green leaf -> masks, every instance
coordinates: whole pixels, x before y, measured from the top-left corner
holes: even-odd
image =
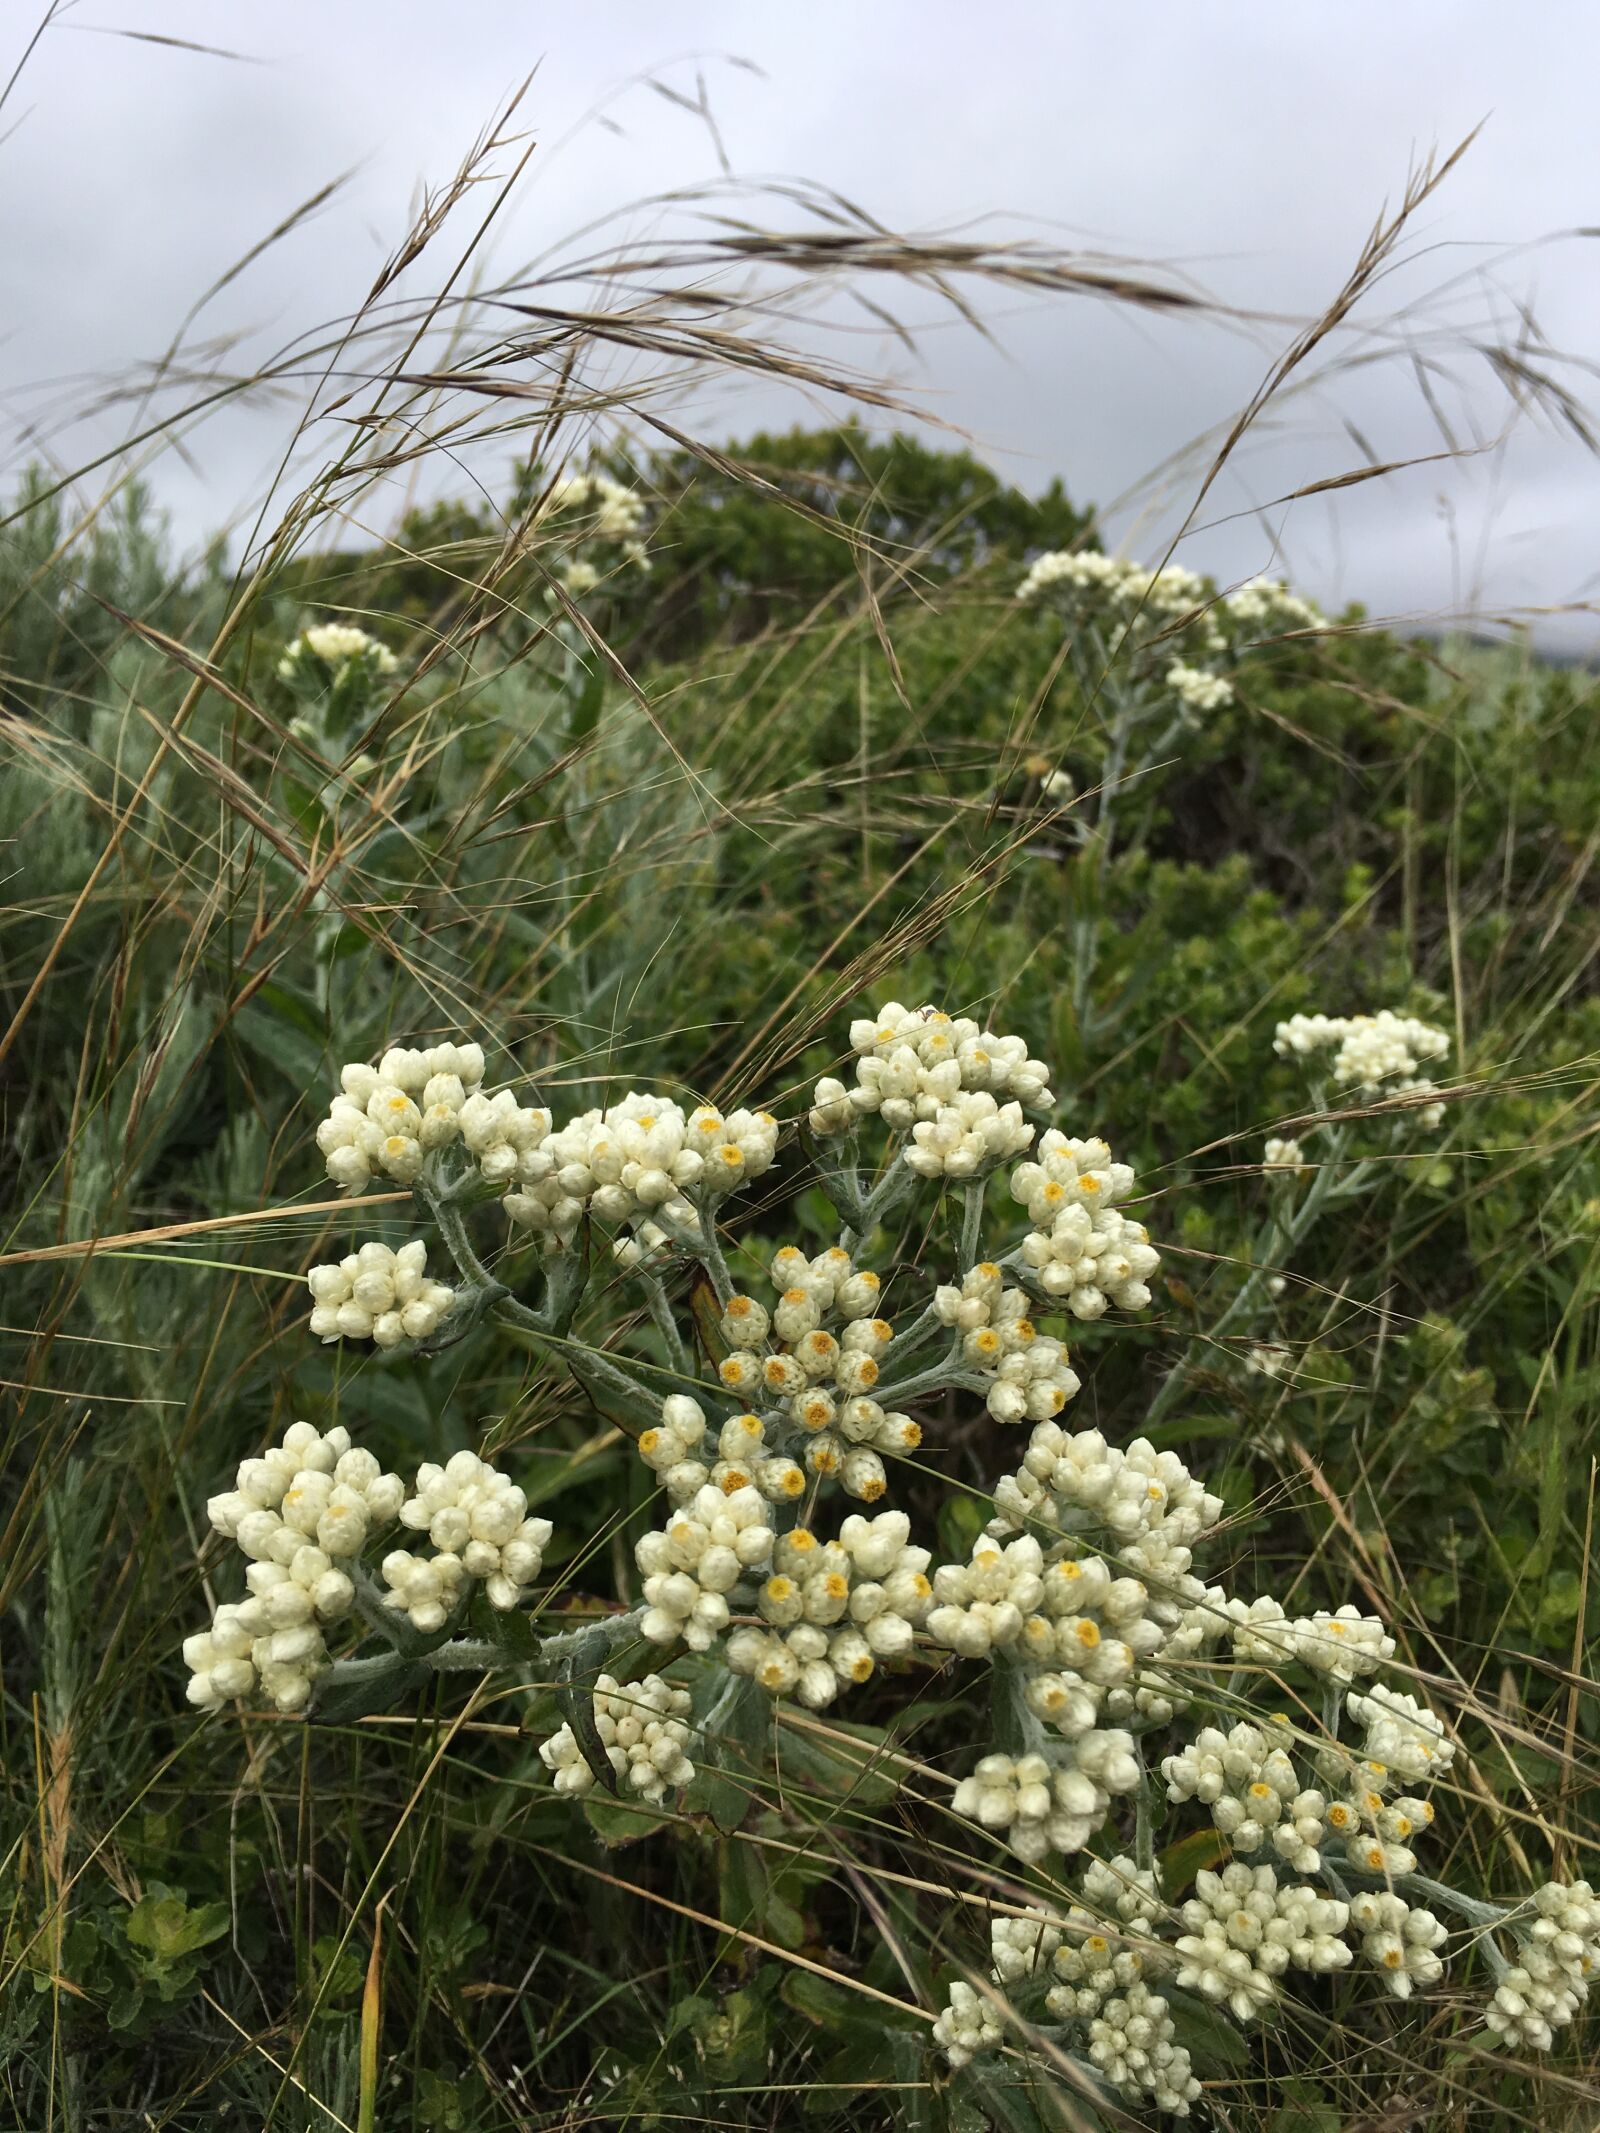
[[[367,1715],[386,1712],[400,1704],[425,1680],[428,1670],[396,1651],[376,1656],[384,1663],[375,1663],[359,1675],[340,1678],[337,1668],[323,1677],[314,1690],[309,1715],[313,1722],[328,1725],[350,1724]]]
[[[1158,1861],[1161,1885],[1170,1901],[1176,1901],[1188,1890],[1200,1870],[1213,1870],[1229,1856],[1229,1847],[1224,1836],[1216,1828],[1208,1827],[1192,1833],[1163,1850]]]
[[[589,1794],[584,1797],[584,1811],[587,1821],[608,1848],[615,1849],[649,1836],[664,1823],[675,1819],[671,1810],[637,1799],[612,1799],[600,1794]]]
[[[1176,2041],[1188,2050],[1200,2079],[1214,2078],[1250,2063],[1250,2048],[1237,2026],[1211,2004],[1191,1994],[1172,1989],[1165,1994],[1171,2010]]]
[[[122,1926],[129,1943],[146,1951],[156,1965],[170,1964],[226,1934],[231,1913],[225,1904],[215,1903],[188,1908],[182,1891],[171,1891],[156,1883],[127,1914]]]

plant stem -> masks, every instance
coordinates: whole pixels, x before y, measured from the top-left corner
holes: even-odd
[[[958,1266],[959,1271],[964,1273],[978,1263],[987,1182],[987,1178],[976,1178],[966,1182],[963,1188],[963,1211]]]
[[[689,1368],[687,1355],[662,1282],[653,1275],[640,1273],[638,1277],[644,1289],[652,1321],[661,1337],[671,1367],[687,1375]]]

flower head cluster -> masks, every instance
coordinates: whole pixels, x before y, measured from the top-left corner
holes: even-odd
[[[1436,1819],[1431,1802],[1416,1796],[1384,1797],[1389,1774],[1371,1766],[1360,1765],[1340,1772],[1345,1780],[1348,1796],[1331,1801],[1324,1812],[1328,1833],[1342,1840],[1346,1863],[1362,1872],[1380,1875],[1389,1880],[1416,1871],[1418,1860],[1411,1842]],[[1339,1759],[1330,1754],[1323,1761],[1331,1780],[1339,1769]]]
[[[1380,1765],[1404,1782],[1435,1781],[1449,1770],[1456,1750],[1439,1717],[1406,1693],[1387,1687],[1375,1687],[1365,1695],[1352,1693],[1346,1699],[1350,1717],[1366,1730],[1362,1754],[1369,1763]]]
[[[1407,1999],[1418,1985],[1427,1986],[1437,1982],[1443,1974],[1443,1963],[1437,1951],[1448,1938],[1447,1930],[1429,1909],[1412,1906],[1390,1891],[1359,1893],[1350,1903],[1350,1925],[1362,1936],[1361,1949],[1367,1960],[1383,1972],[1387,1988],[1396,1998]]]
[[[336,1262],[317,1265],[308,1270],[307,1281],[313,1300],[310,1329],[326,1343],[342,1338],[372,1340],[381,1348],[392,1348],[404,1340],[427,1340],[456,1305],[456,1291],[449,1285],[426,1278],[426,1241],[414,1239],[396,1251],[374,1240]]]
[[[184,1657],[191,1671],[189,1700],[205,1708],[251,1693],[258,1684],[280,1710],[297,1711],[308,1701],[312,1682],[329,1662],[322,1626],[342,1620],[354,1602],[354,1584],[346,1565],[360,1553],[371,1531],[393,1520],[405,1491],[399,1477],[383,1473],[373,1455],[354,1447],[342,1427],[321,1434],[310,1423],[296,1422],[267,1454],[241,1463],[233,1490],[212,1498],[206,1507],[211,1524],[247,1557],[248,1600],[219,1607],[211,1629],[185,1640]]]
[[[1110,2084],[1131,2100],[1148,2098],[1158,2110],[1187,2117],[1190,2104],[1201,2095],[1201,2083],[1193,2074],[1189,2050],[1177,2043],[1174,2019],[1169,2003],[1143,1983],[1133,1983],[1123,1995],[1108,2000],[1089,2024],[1086,2051],[1089,2060]]]
[[[766,1627],[737,1630],[727,1641],[727,1662],[734,1672],[749,1675],[772,1694],[792,1693],[811,1709],[828,1705],[843,1687],[869,1680],[880,1658],[900,1658],[910,1649],[915,1629],[924,1621],[933,1594],[925,1573],[930,1551],[909,1544],[909,1520],[901,1512],[887,1512],[870,1519],[855,1513],[845,1519],[836,1542],[820,1542],[806,1527],[797,1527],[775,1540],[770,1573],[757,1594],[756,1608]]]
[[[1023,1291],[1005,1286],[1001,1268],[986,1261],[966,1272],[960,1285],[936,1288],[932,1306],[942,1323],[962,1334],[962,1361],[986,1383],[985,1403],[991,1416],[1004,1423],[1053,1419],[1080,1388],[1080,1380],[1069,1364],[1065,1344],[1038,1332],[1029,1316],[1029,1300]]]
[[[1197,716],[1220,708],[1231,700],[1234,692],[1231,683],[1221,674],[1175,660],[1167,667],[1164,678],[1167,687],[1185,712]]]
[[[737,1111],[726,1116],[710,1105],[686,1114],[674,1100],[659,1093],[634,1091],[610,1107],[587,1111],[550,1134],[520,1167],[505,1204],[511,1219],[535,1229],[552,1249],[570,1243],[586,1211],[611,1227],[649,1220],[660,1237],[675,1231],[692,1239],[699,1234],[699,1215],[687,1195],[695,1190],[715,1199],[762,1175],[776,1158],[777,1124],[770,1114]]]
[[[1485,2017],[1493,2041],[1535,2049],[1549,2049],[1555,2031],[1571,2022],[1587,1997],[1590,1982],[1600,1970],[1600,1901],[1587,1881],[1573,1884],[1545,1883],[1531,1900],[1535,1917],[1515,1920],[1518,1960],[1502,1973]]]
[[[384,1604],[407,1615],[416,1630],[430,1632],[442,1627],[472,1579],[483,1580],[489,1604],[504,1612],[515,1608],[542,1568],[542,1556],[553,1531],[549,1521],[528,1516],[524,1492],[470,1451],[460,1451],[442,1467],[426,1464],[418,1470],[415,1494],[400,1507],[400,1520],[414,1531],[426,1534],[437,1553],[425,1558],[397,1549],[384,1558],[381,1571],[389,1590]]]
[[[1272,1172],[1293,1177],[1301,1175],[1310,1166],[1306,1163],[1301,1142],[1296,1138],[1269,1137],[1264,1144],[1263,1167]]]
[[[1348,1921],[1348,1905],[1298,1883],[1279,1883],[1271,1867],[1234,1863],[1218,1873],[1203,1871],[1196,1876],[1195,1896],[1183,1904],[1179,1918],[1184,1929],[1176,1941],[1178,1985],[1227,2005],[1240,2022],[1265,2013],[1278,1996],[1278,1980],[1290,1966],[1316,1972],[1329,1972],[1349,1965],[1352,1952],[1342,1936]]]
[[[1318,1872],[1327,1801],[1322,1792],[1303,1786],[1287,1746],[1287,1728],[1282,1738],[1242,1721],[1225,1733],[1215,1727],[1203,1727],[1180,1753],[1167,1757],[1162,1764],[1170,1801],[1197,1799],[1210,1808],[1213,1822],[1237,1854],[1249,1855],[1267,1846],[1297,1874]]]
[[[1376,1014],[1336,1017],[1298,1014],[1276,1026],[1273,1049],[1281,1056],[1306,1059],[1331,1051],[1331,1078],[1342,1089],[1355,1090],[1368,1100],[1431,1092],[1435,1084],[1418,1073],[1422,1065],[1447,1056],[1451,1041],[1448,1033],[1395,1010],[1383,1009]],[[1437,1103],[1420,1105],[1414,1115],[1419,1126],[1432,1130],[1443,1118],[1443,1106]]]
[[[958,1979],[950,1985],[948,2005],[933,2023],[932,2038],[952,2069],[960,2069],[984,2052],[995,2049],[1001,2043],[1002,2033],[989,2002],[969,1983]]]
[[[355,1191],[365,1187],[376,1171],[407,1185],[419,1178],[426,1154],[461,1137],[460,1115],[469,1095],[479,1088],[486,1064],[480,1045],[446,1043],[422,1049],[391,1048],[375,1067],[355,1062],[341,1069],[341,1090],[315,1136],[332,1182]]]
[[[1053,1981],[1046,2005],[1059,2020],[1085,2019],[1099,2012],[1105,2002],[1171,1964],[1167,1949],[1151,1936],[1166,1909],[1153,1870],[1140,1868],[1129,1856],[1115,1856],[1109,1860],[1092,1860],[1084,1870],[1081,1886],[1085,1909],[1074,1903],[1061,1923],[1058,1946],[1052,1950],[1051,1972]]]
[[[1125,559],[1086,550],[1047,552],[1035,561],[1017,587],[1016,599],[1023,604],[1050,604],[1089,617],[1106,614],[1128,620],[1140,614],[1159,624],[1202,608],[1209,597],[1205,579],[1173,563],[1156,572]]]
[[[295,681],[320,666],[337,674],[353,662],[363,662],[376,677],[396,672],[398,661],[381,642],[356,626],[328,623],[307,628],[288,645],[277,666],[280,679]]]
[[[692,1650],[706,1651],[731,1620],[728,1597],[743,1575],[770,1560],[774,1543],[767,1505],[753,1486],[727,1493],[708,1483],[660,1529],[643,1534],[634,1549],[646,1603],[639,1632],[654,1643],[669,1644],[682,1639]]]
[[[893,1326],[877,1314],[881,1282],[875,1272],[857,1269],[849,1254],[837,1246],[809,1258],[794,1246],[776,1251],[769,1267],[776,1298],[770,1308],[749,1294],[735,1293],[724,1306],[719,1330],[729,1350],[718,1367],[723,1387],[752,1406],[762,1434],[752,1441],[752,1455],[763,1462],[781,1456],[785,1474],[797,1455],[811,1475],[838,1478],[846,1493],[869,1503],[881,1499],[887,1485],[883,1456],[905,1455],[920,1444],[921,1428],[905,1414],[885,1409],[875,1397],[883,1356],[893,1339]],[[780,1485],[780,1494],[797,1494],[787,1478]],[[749,1478],[766,1487],[754,1470]]]
[[[572,471],[553,483],[545,501],[545,511],[585,511],[593,513],[593,533],[600,538],[625,542],[637,540],[647,517],[647,504],[638,493],[616,479],[598,471]]]
[[[1103,1139],[1079,1140],[1051,1128],[1041,1138],[1034,1159],[1019,1165],[1011,1177],[1011,1196],[1026,1208],[1032,1228],[1020,1247],[1024,1279],[1048,1300],[1060,1302],[1080,1319],[1097,1320],[1113,1304],[1124,1310],[1141,1310],[1151,1301],[1148,1280],[1160,1263],[1143,1225],[1124,1216],[1115,1203],[1133,1189],[1134,1174],[1130,1166],[1114,1161]]]
[[[1292,1620],[1276,1599],[1268,1594],[1248,1603],[1239,1598],[1228,1601],[1229,1633],[1236,1657],[1245,1662],[1259,1661],[1280,1665],[1299,1662],[1339,1686],[1348,1687],[1355,1679],[1372,1674],[1394,1654],[1394,1641],[1377,1617],[1363,1616],[1352,1604]]]
[[[857,1059],[853,1086],[828,1076],[817,1083],[809,1123],[814,1134],[828,1136],[850,1131],[866,1116],[877,1116],[893,1131],[912,1135],[903,1159],[919,1176],[973,1177],[1031,1144],[1034,1130],[1024,1122],[1023,1109],[1047,1109],[1053,1102],[1046,1066],[1030,1057],[1021,1037],[993,1035],[968,1018],[954,1018],[932,1007],[913,1010],[889,1001],[874,1017],[853,1022],[849,1036]]]
[[[1230,618],[1241,636],[1259,636],[1270,630],[1317,629],[1322,628],[1324,617],[1315,605],[1291,593],[1283,582],[1258,577],[1244,583],[1226,597],[1224,604]]]
[[[623,1686],[604,1672],[596,1680],[592,1703],[595,1725],[616,1778],[631,1791],[653,1803],[660,1803],[669,1791],[686,1787],[694,1778],[694,1766],[687,1751],[691,1738],[689,1692],[652,1674]],[[597,1778],[568,1724],[539,1747],[540,1758],[552,1773],[557,1793],[585,1795],[593,1789]]]
[[[1111,1446],[1099,1431],[1068,1432],[1052,1421],[1035,1425],[1019,1470],[1000,1479],[993,1494],[997,1515],[988,1530],[999,1536],[1035,1525],[1069,1536],[1100,1528],[1112,1537],[1117,1559],[1154,1587],[1173,1590],[1186,1602],[1194,1597],[1178,1583],[1188,1571],[1193,1547],[1222,1515],[1223,1503],[1171,1451],[1158,1452],[1143,1438],[1123,1448]]]
[[[1012,1851],[1026,1863],[1035,1864],[1053,1851],[1068,1854],[1084,1848],[1104,1820],[1113,1795],[1135,1791],[1142,1771],[1129,1734],[1119,1730],[1087,1733],[1074,1744],[1071,1765],[1053,1762],[1044,1753],[1030,1752],[1017,1759],[999,1752],[982,1756],[971,1775],[958,1783],[952,1801],[953,1811],[992,1831],[1004,1832]]]

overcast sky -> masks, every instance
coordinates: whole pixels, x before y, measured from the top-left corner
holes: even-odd
[[[1600,11],[1563,6],[1509,12],[1501,0],[1308,0],[1290,7],[1162,4],[1121,11],[1067,0],[815,0],[803,7],[599,0],[582,7],[473,0],[81,0],[56,12],[0,111],[0,185],[6,300],[0,320],[0,410],[20,459],[19,425],[90,403],[97,381],[161,352],[196,297],[320,183],[353,169],[344,192],[223,292],[195,331],[252,330],[258,352],[353,309],[406,226],[419,184],[444,181],[514,83],[539,70],[519,119],[539,140],[525,182],[498,222],[493,262],[507,269],[608,208],[717,175],[705,125],[633,78],[649,68],[691,96],[702,74],[734,170],[820,180],[903,231],[970,225],[1164,261],[1228,300],[1284,319],[1252,335],[1061,299],[993,302],[994,345],[950,323],[924,334],[916,360],[886,337],[853,338],[848,353],[893,375],[1025,487],[1061,474],[1076,498],[1110,504],[1190,439],[1240,409],[1294,328],[1336,294],[1378,212],[1421,157],[1486,121],[1481,138],[1414,225],[1409,260],[1360,314],[1373,323],[1414,305],[1414,342],[1440,363],[1435,390],[1461,442],[1498,436],[1507,402],[1472,343],[1512,331],[1517,303],[1530,299],[1551,343],[1585,360],[1600,354],[1600,285],[1594,241],[1565,233],[1600,223],[1592,86],[1600,69]],[[1519,610],[1600,599],[1600,469],[1574,436],[1525,421],[1500,448],[1262,513],[1257,507],[1310,479],[1442,449],[1413,367],[1394,338],[1390,359],[1300,403],[1208,498],[1182,559],[1232,578],[1275,563],[1328,603],[1357,597],[1387,616]],[[153,475],[184,542],[231,522],[262,492],[292,417],[282,407],[222,414]],[[724,434],[816,413],[765,394],[696,411]],[[64,467],[117,440],[126,413],[51,432],[49,450]],[[23,54],[45,0],[0,6],[0,85]],[[1172,498],[1163,518],[1111,517],[1107,537],[1143,554],[1175,522]],[[1551,637],[1592,644],[1600,630],[1584,616],[1542,625]],[[242,61],[174,49],[153,36],[228,46]]]

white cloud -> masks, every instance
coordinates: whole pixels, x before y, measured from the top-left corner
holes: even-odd
[[[700,63],[734,168],[826,181],[894,227],[943,227],[994,211],[999,224],[1180,265],[1235,302],[1285,315],[1263,340],[1068,300],[994,306],[999,351],[946,324],[926,333],[921,368],[876,336],[853,352],[891,368],[1025,484],[1062,473],[1074,495],[1105,502],[1245,401],[1292,325],[1338,289],[1384,199],[1397,197],[1411,162],[1489,117],[1482,139],[1417,221],[1411,263],[1378,297],[1386,312],[1459,276],[1447,313],[1457,326],[1511,314],[1507,292],[1531,292],[1557,345],[1594,348],[1600,295],[1581,239],[1528,255],[1514,248],[1595,217],[1588,107],[1600,18],[1564,16],[1562,64],[1485,0],[1267,10],[1231,5],[1122,11],[1021,0],[816,1],[801,11],[684,3],[556,9],[488,0],[292,0],[226,9],[186,0],[86,0],[48,29],[0,119],[12,318],[0,348],[0,407],[13,416],[45,405],[29,388],[157,356],[198,293],[319,183],[354,166],[346,191],[223,292],[200,331],[256,329],[258,349],[353,308],[401,230],[419,182],[441,183],[511,85],[538,67],[521,116],[540,139],[525,185],[496,226],[497,269],[537,255],[591,216],[716,171],[705,127],[647,86],[630,87],[604,106],[620,133],[576,123],[609,91],[651,66],[691,94]],[[1293,433],[1255,447],[1208,497],[1186,559],[1234,575],[1270,562],[1274,531],[1309,589],[1400,614],[1552,603],[1594,590],[1596,469],[1577,441],[1523,429],[1500,453],[1302,502],[1259,519],[1230,514],[1376,455],[1397,460],[1440,447],[1410,371],[1397,361],[1332,398],[1298,408]],[[166,459],[156,481],[188,538],[221,523],[257,492],[286,432],[284,408],[231,410],[194,439],[198,474]],[[762,396],[709,409],[725,424],[804,418],[805,407]],[[237,64],[99,31],[133,30],[232,46],[260,63]],[[1502,409],[1480,365],[1469,396],[1491,432]],[[53,447],[78,456],[112,434],[104,418]],[[1142,549],[1175,520],[1119,522]],[[13,22],[0,49],[1,78],[32,27]]]

